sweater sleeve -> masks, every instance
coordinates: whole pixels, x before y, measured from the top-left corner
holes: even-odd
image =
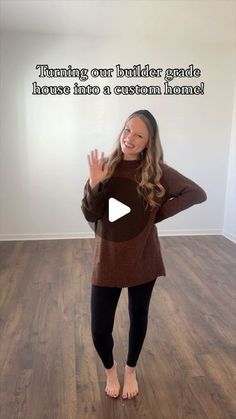
[[[99,183],[92,189],[90,185],[88,180],[85,185],[84,190],[84,196],[82,200],[81,208],[84,215],[87,221],[94,222],[95,222],[103,216],[107,202],[106,197],[105,189],[103,184]]]
[[[163,182],[161,178],[161,184],[165,187],[166,191],[166,198],[157,213],[155,219],[155,224],[182,211],[196,204],[198,204],[207,200],[207,196],[205,191],[201,187],[191,180],[184,176],[174,169],[167,165],[165,165],[165,170],[163,170]]]

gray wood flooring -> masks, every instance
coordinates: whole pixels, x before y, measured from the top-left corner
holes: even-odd
[[[0,363],[1,382],[0,387],[0,419],[181,419],[236,419],[236,407],[236,245],[222,236],[160,237],[163,256],[168,276],[159,278],[155,286],[151,302],[148,331],[137,368],[140,393],[134,400],[112,400],[104,392],[105,376],[102,364],[93,347],[90,331],[90,278],[92,254],[94,243],[93,239],[38,241],[0,242],[0,328],[1,332]],[[127,290],[123,288],[117,311],[114,330],[114,356],[118,364],[120,380],[123,384],[123,370],[126,360],[129,322],[127,307]]]

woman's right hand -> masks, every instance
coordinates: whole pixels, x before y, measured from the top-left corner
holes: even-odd
[[[107,175],[108,171],[108,163],[105,162],[104,153],[104,152],[101,153],[101,157],[99,159],[98,155],[98,151],[97,149],[90,151],[90,155],[87,155],[89,167],[90,175],[89,183],[90,183],[91,188],[95,188],[96,184],[103,181]]]

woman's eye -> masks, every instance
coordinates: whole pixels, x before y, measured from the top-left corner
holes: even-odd
[[[143,138],[143,136],[142,135],[138,135],[139,138]]]

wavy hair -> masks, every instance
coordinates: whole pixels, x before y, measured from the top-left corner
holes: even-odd
[[[157,200],[165,195],[165,188],[161,185],[160,181],[162,174],[162,170],[159,163],[163,161],[163,151],[160,139],[158,126],[153,116],[147,111],[136,111],[129,116],[125,122],[124,126],[121,131],[117,140],[116,148],[106,160],[108,164],[108,172],[104,181],[108,180],[113,174],[119,162],[123,160],[123,154],[120,143],[120,137],[128,121],[135,117],[139,117],[146,125],[149,133],[149,141],[146,147],[140,155],[140,164],[137,171],[140,175],[136,176],[137,186],[137,190],[139,194],[151,208],[159,206]],[[155,122],[155,126],[145,114],[145,112],[151,116]]]

